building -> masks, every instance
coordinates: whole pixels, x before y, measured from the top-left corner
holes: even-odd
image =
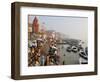
[[[37,17],[35,17],[33,21],[32,28],[32,33],[38,33],[39,31],[39,23]]]
[[[28,40],[32,39],[31,38],[32,31],[32,27],[28,27]]]

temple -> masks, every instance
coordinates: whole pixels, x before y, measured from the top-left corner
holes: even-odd
[[[32,33],[38,33],[39,31],[39,25],[37,17],[35,17],[33,21],[32,28]]]

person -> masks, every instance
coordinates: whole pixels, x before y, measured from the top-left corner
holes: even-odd
[[[46,61],[46,57],[42,54],[40,57],[40,65],[43,66],[44,66]]]
[[[50,58],[49,65],[55,65],[55,62],[53,58],[51,56]]]
[[[35,48],[34,57],[35,64],[33,65],[37,66],[40,65],[39,58],[40,60],[40,52],[38,48]]]
[[[35,65],[34,63],[35,66],[40,66],[40,65],[39,61],[35,61]]]
[[[50,55],[47,55],[46,58],[46,65],[50,65]]]
[[[35,48],[36,47],[32,46],[30,48],[30,53],[28,53],[28,66],[33,66],[34,64],[34,56]]]

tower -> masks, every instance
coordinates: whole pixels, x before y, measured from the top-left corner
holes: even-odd
[[[32,28],[32,32],[34,33],[38,33],[39,31],[39,25],[37,17],[35,17],[33,21]]]

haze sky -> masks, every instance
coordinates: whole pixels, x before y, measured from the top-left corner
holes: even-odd
[[[40,26],[44,26],[46,29],[47,30],[56,30],[54,31],[62,33],[70,37],[71,38],[75,39],[79,39],[87,42],[88,36],[88,18],[84,17],[69,17],[65,16],[67,17],[63,16],[36,16],[38,19]],[[28,18],[29,16],[29,21],[28,21],[31,25],[34,19],[35,15],[29,15]]]

